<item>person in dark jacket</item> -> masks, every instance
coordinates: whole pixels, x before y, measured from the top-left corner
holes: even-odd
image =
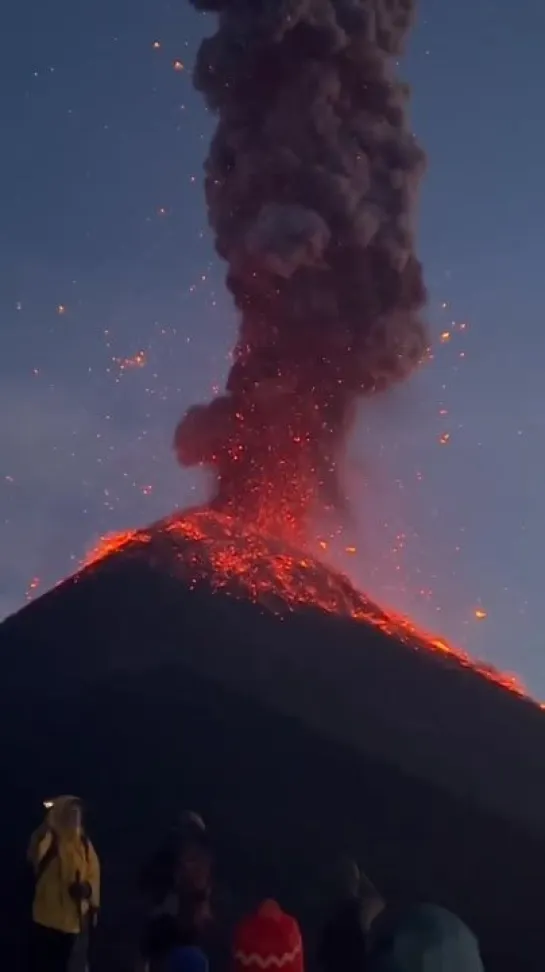
[[[175,825],[142,870],[140,888],[145,897],[155,906],[161,905],[170,894],[178,889],[201,901],[206,898],[210,885],[212,858],[208,835],[204,822],[200,816],[193,812],[184,812]]]
[[[203,929],[211,917],[210,901],[211,891],[212,854],[206,827],[201,817],[192,812],[185,812],[143,869],[140,881],[140,890],[145,900],[148,919],[141,947],[144,958],[150,961],[168,954],[176,947],[197,947]]]
[[[341,969],[345,972],[363,972],[367,962],[367,940],[368,930],[373,920],[382,910],[385,904],[383,898],[355,861],[347,859],[340,862],[337,875],[337,901],[331,915],[324,928],[318,950],[318,962],[323,972],[337,972]]]
[[[436,905],[421,904],[396,912],[385,909],[371,925],[369,935],[369,949],[367,969],[371,972],[484,972],[477,938],[458,916]]]

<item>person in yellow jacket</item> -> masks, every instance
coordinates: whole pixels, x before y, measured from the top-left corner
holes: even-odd
[[[27,855],[35,876],[35,889],[32,914],[33,920],[31,951],[31,968],[36,972],[64,972],[68,969],[77,943],[87,932],[90,922],[95,923],[100,903],[100,867],[97,855],[83,828],[81,801],[75,796],[61,796],[45,804],[48,812],[43,824],[32,834]]]

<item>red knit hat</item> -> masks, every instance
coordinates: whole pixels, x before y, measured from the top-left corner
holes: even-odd
[[[302,938],[298,922],[291,916],[285,913],[275,901],[267,900],[258,907],[257,911],[242,920],[235,929],[233,941],[233,972],[265,972],[269,970],[275,972],[304,972],[304,962]]]

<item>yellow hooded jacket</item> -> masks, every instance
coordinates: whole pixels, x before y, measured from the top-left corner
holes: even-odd
[[[89,839],[78,829],[71,832],[63,831],[61,822],[63,810],[68,802],[73,802],[75,798],[67,796],[56,799],[50,809],[45,822],[31,837],[27,856],[35,871],[37,878],[33,906],[33,920],[38,924],[67,934],[78,934],[81,930],[82,920],[91,908],[98,910],[100,903],[100,867],[97,855]],[[91,888],[91,899],[78,902],[70,895],[70,887],[75,882],[88,882]]]

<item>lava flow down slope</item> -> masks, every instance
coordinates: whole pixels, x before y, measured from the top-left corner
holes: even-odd
[[[122,915],[141,856],[182,805],[196,806],[211,822],[233,911],[256,894],[277,893],[315,928],[316,904],[328,865],[343,851],[359,855],[377,881],[395,898],[418,897],[442,901],[461,912],[480,933],[490,969],[537,969],[545,946],[540,891],[545,865],[545,723],[541,708],[440,643],[432,643],[358,594],[346,579],[311,558],[254,533],[223,514],[196,510],[106,543],[77,574],[0,625],[2,660],[0,708],[5,744],[0,751],[0,773],[8,800],[2,804],[2,853],[7,875],[16,871],[41,800],[55,791],[80,791],[89,802],[93,830],[103,856],[105,889],[104,940],[106,968],[115,967],[116,941],[127,937]],[[14,911],[12,885],[5,879],[2,907]],[[504,890],[517,887],[516,901]]]

